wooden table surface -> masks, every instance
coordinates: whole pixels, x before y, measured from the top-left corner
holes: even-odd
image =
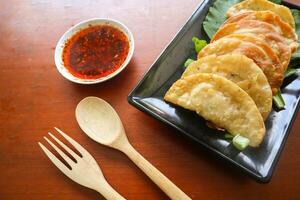
[[[78,185],[67,178],[56,168],[42,152],[37,144],[48,131],[52,131],[54,126],[61,128],[80,143],[93,155],[100,165],[109,183],[127,199],[169,199],[166,195],[154,184],[122,153],[105,147],[89,139],[78,127],[74,114],[75,105],[83,98],[91,95],[100,97],[108,101],[118,112],[125,126],[128,136],[134,147],[193,199],[300,199],[299,189],[300,183],[300,119],[298,114],[270,184],[258,183],[188,139],[178,134],[173,130],[128,104],[127,96],[163,49],[185,22],[199,3],[199,0],[104,0],[100,1],[58,0],[37,0],[27,1],[16,0],[0,2],[0,125],[0,200],[39,200],[70,199],[75,200],[102,199],[103,197],[93,191]],[[135,37],[136,47],[131,63],[122,73],[115,78],[102,84],[88,86],[71,83],[62,77],[56,69],[53,57],[55,45],[61,35],[73,25],[83,20],[95,17],[110,17],[124,22],[132,31]]]

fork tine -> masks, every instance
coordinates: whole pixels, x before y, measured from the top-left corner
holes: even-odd
[[[57,151],[57,153],[72,167],[74,165],[74,161],[72,160],[62,151],[53,143],[46,137],[43,138]]]
[[[83,161],[84,160],[88,160],[91,164],[93,164],[94,169],[101,171],[97,163],[90,153],[86,150],[78,143],[70,137],[65,133],[56,127],[54,127],[55,129],[56,130],[69,142],[75,147],[82,156]]]
[[[50,132],[47,133],[61,146],[70,154],[73,156],[73,159],[74,157],[77,162],[80,158],[80,156],[79,156],[72,150],[66,145],[58,139]]]
[[[59,129],[55,127],[54,126],[55,130],[56,130],[69,142],[80,152],[83,157],[85,153],[85,155],[89,155],[89,153],[78,143],[70,137],[65,133]]]
[[[70,171],[60,160],[56,158],[56,156],[51,153],[42,143],[38,142],[39,145],[44,152],[47,156],[52,162],[55,166],[65,174],[68,176]]]

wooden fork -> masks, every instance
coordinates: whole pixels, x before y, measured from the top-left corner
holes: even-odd
[[[74,140],[56,127],[54,128],[69,142],[70,142],[81,155],[81,156],[78,155],[62,142],[49,132],[48,134],[67,152],[77,161],[74,161],[68,156],[46,137],[44,138],[57,152],[66,162],[71,168],[70,169],[65,165],[54,155],[42,144],[39,141],[38,143],[44,152],[57,168],[61,170],[64,174],[74,181],[83,186],[87,187],[96,191],[103,195],[106,199],[111,200],[125,200],[125,198],[123,197],[110,186],[104,177],[102,172],[94,158],[79,144]]]

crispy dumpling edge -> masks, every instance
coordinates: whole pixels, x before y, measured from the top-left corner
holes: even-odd
[[[206,80],[218,80],[218,81],[222,80],[223,84],[230,84],[230,88],[235,91],[239,91],[240,95],[245,96],[243,97],[247,98],[247,103],[249,103],[253,105],[251,109],[256,113],[256,115],[257,119],[255,120],[259,125],[260,126],[258,130],[254,131],[255,135],[250,136],[247,134],[241,133],[244,137],[248,137],[250,141],[250,146],[255,147],[259,146],[263,140],[266,131],[263,119],[259,111],[254,102],[248,94],[242,90],[242,89],[232,82],[221,76],[216,75],[212,74],[202,73],[197,73],[199,74],[188,76],[186,77],[178,80],[174,83],[173,84],[166,93],[164,97],[164,100],[182,107],[186,109],[193,110],[187,106],[181,105],[178,104],[178,99],[179,98],[175,97],[174,93],[179,92],[184,92],[185,90],[184,85],[185,87],[186,81],[199,81],[201,77],[202,78]],[[239,134],[240,133],[230,133],[234,135]],[[214,122],[213,120],[207,119],[208,120]]]

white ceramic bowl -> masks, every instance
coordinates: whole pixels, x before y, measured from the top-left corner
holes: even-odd
[[[106,18],[94,18],[79,23],[72,27],[67,31],[63,34],[63,35],[59,40],[56,46],[55,53],[54,57],[56,66],[61,75],[67,79],[73,82],[83,84],[94,84],[102,82],[112,78],[113,77],[120,73],[128,64],[132,57],[134,50],[134,39],[132,34],[128,28],[125,25],[118,21]],[[79,31],[86,28],[90,25],[103,25],[103,24],[112,26],[119,29],[120,30],[127,36],[129,43],[129,51],[127,56],[125,60],[121,66],[115,71],[112,73],[107,75],[107,76],[95,79],[83,79],[76,77],[72,74],[69,71],[64,65],[62,57],[63,50],[66,43],[71,37]]]

